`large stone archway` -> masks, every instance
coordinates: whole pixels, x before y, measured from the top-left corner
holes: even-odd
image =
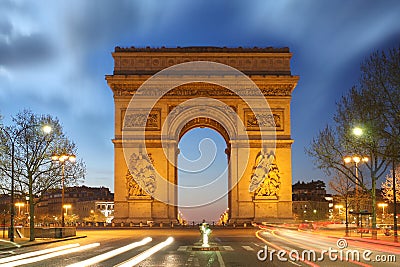
[[[177,217],[176,199],[177,191],[173,185],[177,183],[177,171],[176,167],[179,140],[185,132],[196,127],[209,127],[220,133],[226,141],[229,166],[228,183],[230,187],[228,201],[231,221],[236,222],[261,221],[276,221],[292,218],[291,200],[292,196],[291,153],[290,109],[291,93],[296,86],[299,77],[291,75],[290,64],[291,54],[287,48],[278,49],[270,48],[225,48],[203,47],[173,48],[117,48],[113,54],[115,66],[113,75],[107,75],[106,79],[114,94],[115,114],[114,160],[115,164],[115,222],[144,222],[148,220],[159,222],[175,221]],[[141,102],[133,107],[129,103],[144,82],[159,71],[179,63],[192,61],[208,61],[222,63],[240,70],[256,84],[267,101],[271,110],[271,114],[256,115],[257,110],[264,107],[251,107],[237,94],[219,85],[200,82],[183,84],[161,96],[148,113],[143,112],[147,99],[153,98],[158,86],[146,91],[140,91]],[[263,128],[273,128],[276,138],[272,148],[260,144]],[[205,107],[189,101],[203,97],[212,98],[217,102]],[[145,127],[144,148],[137,135],[137,127]],[[170,183],[160,185],[152,173],[157,173]],[[261,182],[256,183],[254,177],[261,173],[264,177]],[[139,175],[146,179],[146,183],[138,183]],[[161,197],[153,197],[152,192],[157,192]],[[245,134],[248,138],[246,144],[242,141]],[[246,86],[239,89],[246,94]],[[125,154],[128,146],[129,155]]]

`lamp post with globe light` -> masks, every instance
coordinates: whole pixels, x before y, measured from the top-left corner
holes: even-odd
[[[53,128],[49,125],[40,125],[35,124],[24,127],[17,131],[8,132],[12,130],[7,130],[7,128],[0,126],[1,132],[5,134],[11,144],[11,179],[10,202],[10,235],[9,237],[11,242],[14,242],[14,236],[15,214],[14,194],[15,174],[15,148],[16,142],[22,133],[31,128],[39,126],[42,126],[41,129],[44,134],[50,134]]]
[[[62,173],[61,188],[62,192],[61,201],[61,219],[62,227],[65,227],[64,204],[65,188],[64,183],[65,185],[65,163],[68,161],[72,163],[74,163],[76,160],[76,156],[72,154],[63,154],[59,155],[53,154],[51,158],[54,162],[59,162],[62,166]]]
[[[355,188],[356,208],[356,212],[360,212],[359,190],[359,177],[358,166],[360,162],[366,163],[367,161],[368,163],[368,157],[362,156],[364,157],[361,157],[357,155],[352,155],[354,156],[347,156],[343,158],[343,159],[346,164],[353,163],[355,164],[355,170],[356,184]],[[359,218],[357,215],[357,227],[359,223]]]
[[[384,223],[385,213],[385,207],[389,206],[388,205],[387,203],[378,203],[378,206],[382,208],[382,224]]]

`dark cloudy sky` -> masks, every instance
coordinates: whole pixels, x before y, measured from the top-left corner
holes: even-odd
[[[113,70],[112,52],[115,46],[156,46],[242,46],[247,47],[260,46],[289,47],[292,53],[292,73],[300,76],[300,81],[293,94],[292,107],[293,161],[293,181],[323,178],[323,174],[315,170],[310,159],[304,153],[304,148],[322,127],[330,122],[335,108],[335,101],[357,81],[361,61],[376,49],[386,49],[400,44],[400,1],[394,0],[338,0],[334,1],[314,0],[288,0],[226,1],[204,0],[200,1],[174,0],[117,1],[95,0],[42,1],[0,0],[0,112],[8,122],[11,115],[25,108],[29,108],[38,113],[50,113],[60,118],[68,135],[77,143],[81,157],[86,161],[88,170],[86,184],[107,186],[113,189],[113,147],[110,140],[113,136],[113,101],[112,94],[104,79],[104,74],[111,74]]]

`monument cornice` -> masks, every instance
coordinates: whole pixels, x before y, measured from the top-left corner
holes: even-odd
[[[298,80],[298,76],[270,77],[251,77],[264,96],[290,96],[292,92],[297,85]],[[235,96],[237,95],[230,90],[214,84],[199,82],[194,83],[183,84],[166,93],[165,96]],[[116,75],[118,76],[107,76],[106,79],[110,88],[113,90],[114,96],[130,96],[135,94],[137,90],[143,83],[144,79],[129,78],[125,76]],[[169,89],[168,83],[173,84],[174,81],[171,77],[171,80],[165,82],[146,84],[146,88],[141,95],[150,96],[164,95],[164,91]],[[233,79],[231,88],[237,88],[236,90],[242,95],[248,96],[253,94],[254,91],[244,85],[241,88]]]
[[[248,75],[291,75],[290,62],[292,55],[288,48],[274,48],[270,47],[260,48],[256,47],[252,48],[203,47],[149,48],[137,48],[133,47],[129,48],[124,48],[116,47],[112,55],[114,59],[114,74],[127,75],[135,74],[136,75],[153,75],[159,71],[178,64],[195,61],[207,61],[219,63],[227,65],[237,69]]]

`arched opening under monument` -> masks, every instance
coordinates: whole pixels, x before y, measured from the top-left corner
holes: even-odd
[[[178,176],[177,181],[179,186],[178,195],[178,219],[181,218],[181,222],[185,222],[189,224],[201,222],[204,219],[211,223],[213,222],[218,223],[222,214],[228,210],[228,177],[229,173],[227,147],[227,136],[223,136],[226,132],[221,133],[212,127],[197,126],[193,128],[184,127],[181,132],[178,147],[179,149],[177,171]],[[204,185],[212,185],[205,188]],[[207,192],[211,189],[214,192]]]

